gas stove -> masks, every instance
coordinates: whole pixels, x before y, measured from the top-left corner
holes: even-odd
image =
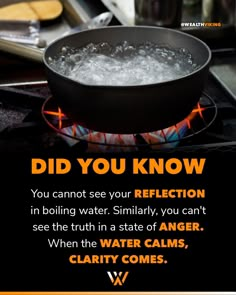
[[[236,104],[233,98],[217,81],[210,73],[208,82],[198,103],[190,115],[174,126],[161,130],[140,134],[108,134],[86,129],[73,123],[66,117],[58,106],[55,98],[53,98],[47,83],[35,85],[28,85],[13,87],[0,87],[0,150],[10,151],[25,150],[30,152],[34,151],[59,151],[72,150],[78,152],[124,152],[155,151],[159,150],[166,151],[170,149],[183,149],[181,150],[232,147],[236,146]]]
[[[60,134],[72,145],[78,142],[83,142],[87,144],[90,151],[138,151],[144,149],[154,150],[177,146],[181,141],[185,141],[191,137],[196,136],[210,126],[215,120],[217,113],[217,108],[215,103],[207,94],[203,93],[197,105],[185,119],[174,125],[164,129],[145,133],[127,134],[106,133],[86,128],[71,121],[62,111],[53,97],[48,98],[43,105],[42,112],[43,117],[46,123],[59,134]]]
[[[118,134],[108,134],[86,129],[73,123],[62,113],[55,100],[51,95],[47,84],[38,85],[37,87],[9,88],[1,89],[1,111],[0,129],[1,149],[12,150],[10,149],[21,148],[29,150],[48,149],[61,149],[70,148],[85,152],[130,151],[154,150],[174,148],[180,148],[218,146],[233,144],[236,139],[236,107],[229,94],[225,93],[215,81],[210,78],[206,89],[199,101],[199,103],[188,117],[174,126],[165,129],[143,134],[134,134],[130,135]]]

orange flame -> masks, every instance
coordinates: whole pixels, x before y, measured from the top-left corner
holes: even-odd
[[[61,110],[58,106],[58,112],[52,111],[44,111],[45,114],[49,115],[56,116],[58,120],[58,128],[61,129],[62,129],[62,118],[65,118],[66,117],[64,113],[63,114]]]

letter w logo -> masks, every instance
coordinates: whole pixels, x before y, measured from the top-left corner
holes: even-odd
[[[118,285],[122,286],[124,283],[129,273],[130,272],[119,272],[119,273],[114,271],[113,273],[108,271],[107,273],[111,281],[114,286]]]

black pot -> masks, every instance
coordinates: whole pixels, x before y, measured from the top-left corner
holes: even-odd
[[[140,133],[153,131],[166,128],[177,123],[185,118],[192,110],[199,100],[206,82],[209,70],[209,66],[211,59],[211,52],[207,45],[197,38],[177,30],[158,27],[142,26],[115,26],[83,31],[57,40],[49,45],[44,52],[44,61],[49,85],[51,90],[63,112],[75,122],[87,128],[97,131],[112,133]],[[106,42],[112,45],[115,45],[125,40],[133,44],[139,44],[147,41],[160,44],[167,44],[171,47],[176,48],[185,48],[191,53],[198,68],[189,74],[177,79],[159,83],[134,86],[104,86],[86,85],[75,81],[55,71],[49,64],[49,57],[57,56],[60,53],[63,46],[76,47],[82,47],[90,43]]]

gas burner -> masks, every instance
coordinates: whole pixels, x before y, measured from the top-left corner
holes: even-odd
[[[181,141],[185,140],[197,135],[207,129],[212,124],[216,117],[217,113],[217,108],[215,102],[205,92],[200,99],[196,107],[194,108],[189,116],[177,124],[162,130],[147,133],[133,134],[118,134],[104,133],[90,130],[74,123],[65,115],[57,104],[55,97],[49,97],[44,103],[42,107],[42,115],[47,124],[55,131],[63,136],[67,141],[71,145],[81,142],[87,143],[90,148],[97,150],[98,146],[100,151],[105,151],[109,150],[114,151],[114,148],[121,151],[138,150],[148,147],[150,149],[173,148]]]

